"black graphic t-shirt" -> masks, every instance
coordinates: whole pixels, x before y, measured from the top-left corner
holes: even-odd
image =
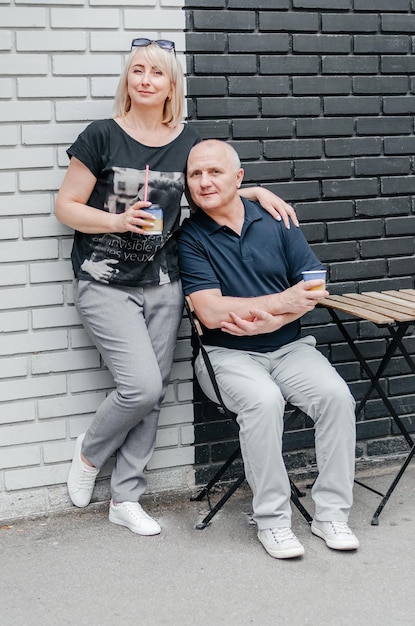
[[[145,146],[131,137],[112,118],[91,123],[79,136],[67,152],[70,157],[74,156],[88,168],[97,179],[96,184],[87,205],[112,213],[120,213],[139,200],[144,200],[145,169],[149,165],[148,200],[163,208],[163,234],[114,233],[98,234],[87,234],[75,231],[72,259],[73,270],[77,279],[92,280],[106,283],[139,286],[169,282],[179,279],[176,239],[172,236],[178,228],[180,220],[180,205],[184,189],[186,161],[190,150],[200,139],[198,132],[186,124],[180,135],[169,144],[159,147]]]

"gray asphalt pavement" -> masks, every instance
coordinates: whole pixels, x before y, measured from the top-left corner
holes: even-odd
[[[354,506],[350,524],[362,544],[356,553],[343,553],[328,549],[322,540],[312,535],[303,518],[294,509],[293,528],[307,551],[302,559],[278,560],[269,557],[256,538],[256,529],[250,522],[250,493],[248,488],[240,489],[204,531],[193,528],[202,517],[207,505],[182,498],[163,500],[145,499],[144,507],[161,522],[163,533],[156,537],[141,537],[108,522],[107,505],[92,505],[84,510],[73,509],[63,514],[13,523],[0,529],[0,625],[5,626],[123,625],[130,626],[234,626],[303,625],[324,626],[415,625],[415,466],[410,467],[380,517],[380,526],[371,526],[370,521],[379,501],[378,496],[356,485]],[[390,474],[364,479],[381,492],[391,480]],[[307,495],[303,503],[312,510],[311,498]]]

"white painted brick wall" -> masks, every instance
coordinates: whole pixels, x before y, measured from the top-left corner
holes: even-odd
[[[66,149],[89,122],[110,115],[117,80],[132,38],[140,34],[152,38],[169,38],[175,40],[179,58],[185,69],[185,17],[182,0],[56,0],[21,2],[1,0],[0,77],[0,520],[58,510],[70,506],[65,484],[76,436],[88,426],[97,408],[114,384],[80,322],[72,301],[70,253],[72,241],[72,231],[57,222],[53,214],[55,197],[67,165]],[[193,481],[194,440],[190,354],[187,325],[183,324],[177,346],[172,376],[162,409],[155,453],[149,468],[149,492],[187,488]],[[98,481],[96,493],[100,500],[108,497],[108,480]],[[104,477],[110,474],[111,460],[103,470]]]

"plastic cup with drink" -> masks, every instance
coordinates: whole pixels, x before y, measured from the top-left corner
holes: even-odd
[[[303,279],[305,282],[313,280],[324,280],[323,284],[311,287],[310,290],[326,290],[326,270],[320,269],[315,270],[311,270],[302,272]]]
[[[151,207],[143,209],[146,213],[148,213],[156,219],[152,220],[148,220],[148,224],[142,226],[142,228],[146,233],[151,234],[162,234],[163,230],[163,209],[159,205],[153,204]]]

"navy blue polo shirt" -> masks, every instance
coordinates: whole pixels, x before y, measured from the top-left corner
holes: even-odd
[[[282,221],[278,222],[261,207],[258,203],[242,199],[245,209],[245,219],[240,236],[226,226],[221,226],[201,210],[197,210],[190,218],[184,221],[179,236],[179,263],[184,292],[188,295],[197,291],[209,289],[220,289],[223,296],[246,297],[253,297],[282,292],[302,279],[301,271],[323,268],[321,263],[312,251],[300,229],[292,226],[288,230]],[[300,321],[297,320],[274,332],[244,337],[236,337],[218,329],[212,330],[204,329],[204,344],[260,352],[272,351],[301,337]]]

